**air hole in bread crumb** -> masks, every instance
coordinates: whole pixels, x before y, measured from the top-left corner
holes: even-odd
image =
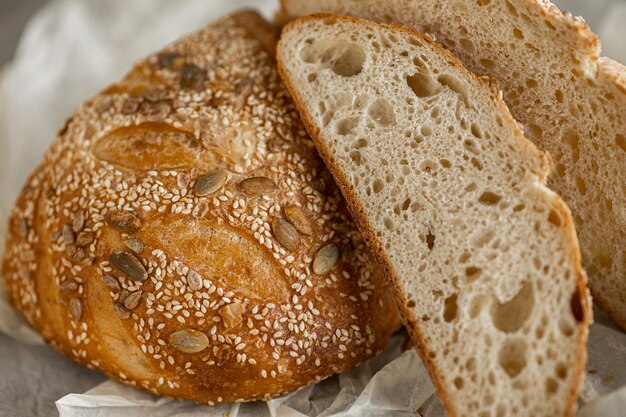
[[[436,171],[437,165],[434,161],[426,160],[420,163],[420,170],[425,173],[430,174],[431,174]]]
[[[432,127],[428,125],[423,125],[420,129],[421,136],[422,135],[426,137],[432,135],[433,131]]]
[[[559,227],[562,225],[562,221],[561,217],[555,210],[551,210],[549,215],[548,217],[548,221],[557,227]]]
[[[570,302],[571,311],[575,320],[580,323],[584,320],[584,312],[581,299],[581,295],[577,289],[572,295]]]
[[[458,390],[462,390],[463,388],[463,379],[460,377],[456,377],[454,380],[454,384],[455,386]]]
[[[467,192],[471,192],[475,191],[478,187],[476,183],[470,183],[469,185],[465,187],[465,191]]]
[[[501,201],[502,197],[497,194],[494,193],[489,191],[486,191],[480,196],[478,200],[481,204],[488,205],[494,205]]]
[[[472,123],[471,126],[471,133],[477,138],[482,138],[482,134],[479,127],[474,123]]]
[[[486,246],[493,238],[495,234],[494,230],[488,229],[481,232],[479,232],[472,237],[471,242],[474,246],[478,248]]]
[[[361,139],[356,140],[352,145],[353,148],[358,149],[364,148],[368,146],[369,144],[368,140],[364,138],[359,138]]]
[[[389,125],[394,123],[395,119],[392,106],[385,98],[379,98],[371,104],[368,109],[368,114],[377,124],[385,126]]]
[[[464,38],[460,40],[460,43],[463,49],[465,49],[466,52],[470,53],[474,53],[475,49],[475,45],[474,44],[471,40]]]
[[[520,374],[526,365],[527,347],[526,342],[520,338],[512,338],[505,341],[500,348],[499,357],[499,364],[509,377],[513,378]]]
[[[474,158],[472,157],[470,161],[472,165],[473,166],[480,171],[483,169],[483,166],[481,162],[476,158]]]
[[[452,165],[450,161],[446,159],[441,159],[440,162],[441,166],[447,169],[452,167]]]
[[[434,248],[435,242],[435,235],[431,233],[430,229],[427,234],[425,239],[428,249],[431,250]]]
[[[626,152],[626,138],[625,136],[621,134],[617,134],[615,138],[615,143],[616,145],[621,151]]]
[[[470,266],[465,269],[465,277],[466,275],[465,283],[470,284],[475,281],[479,278],[482,272],[482,269],[478,267],[474,266]]]
[[[559,321],[559,328],[563,335],[564,335],[568,337],[572,336],[574,333],[574,328],[569,321],[563,318],[562,317]]]
[[[352,161],[357,165],[361,165],[362,161],[362,157],[360,152],[356,150],[355,151],[351,151],[349,155]]]
[[[468,139],[464,141],[464,148],[468,150],[475,155],[478,155],[480,152],[476,143],[472,139]]]
[[[412,300],[409,300],[406,304],[407,307],[410,308],[414,308],[416,306],[416,302],[415,301],[411,299]]]
[[[393,231],[394,229],[393,221],[389,217],[385,217],[383,221],[385,228],[390,231]]]
[[[481,65],[482,66],[488,69],[492,69],[495,65],[495,64],[492,60],[488,59],[480,59],[480,61],[479,61]]]
[[[469,99],[469,92],[466,85],[458,78],[456,76],[449,74],[443,74],[437,77],[437,81],[442,85],[447,87],[461,96],[465,105],[469,107],[470,100]]]
[[[378,193],[381,192],[384,187],[384,182],[381,180],[379,179],[375,179],[373,185],[373,189],[374,193]]]
[[[551,394],[555,394],[558,390],[558,385],[557,381],[553,378],[549,376],[546,380],[546,393]]]
[[[524,210],[525,209],[525,205],[523,204],[519,204],[513,207],[513,209],[514,212],[519,212]]]
[[[513,34],[516,39],[523,40],[524,38],[524,36],[521,30],[517,28],[514,28],[513,30]]]
[[[315,73],[311,73],[307,76],[307,80],[310,82],[314,82],[317,78],[317,74]]]
[[[452,322],[457,316],[458,305],[457,304],[457,294],[453,294],[444,300],[444,308],[443,317],[446,322]]]
[[[348,135],[357,127],[359,123],[359,119],[356,117],[349,117],[338,121],[335,125],[335,132],[339,135]]]
[[[491,312],[492,322],[497,329],[506,333],[512,333],[516,332],[520,329],[530,316],[534,307],[534,293],[530,282],[525,282],[518,293],[510,300],[504,303],[499,303],[496,299],[492,305]]]
[[[483,295],[478,295],[471,301],[469,309],[469,315],[472,319],[477,317],[480,313],[485,305],[487,301],[487,297]]]
[[[568,369],[566,364],[562,363],[558,363],[556,367],[556,374],[559,379],[565,380],[567,376],[568,373]]]
[[[407,76],[406,79],[407,84],[411,89],[417,97],[422,98],[433,96],[439,92],[439,88],[430,76],[422,74],[418,72],[410,76]]]
[[[577,176],[576,175],[575,180],[576,187],[580,195],[582,196],[586,195],[586,184],[583,178],[579,176]]]

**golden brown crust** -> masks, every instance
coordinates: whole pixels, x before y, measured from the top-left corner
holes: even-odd
[[[426,366],[440,399],[450,417],[460,417],[453,405],[454,401],[449,398],[449,393],[444,389],[442,379],[432,361],[428,344],[418,325],[418,319],[408,307],[409,300],[402,290],[399,278],[390,259],[375,232],[375,228],[369,222],[362,204],[349,185],[351,182],[336,163],[330,151],[320,137],[321,133],[315,122],[308,117],[305,104],[290,81],[279,51],[277,58],[279,72],[300,112],[304,125],[315,143],[318,152],[328,167],[348,204],[350,211],[373,254],[384,269],[389,283],[394,289],[397,305],[404,322],[419,355]],[[555,193],[554,198],[554,208],[558,209],[565,224],[563,229],[571,246],[573,257],[571,261],[578,273],[577,286],[582,316],[579,321],[580,333],[578,341],[578,355],[575,372],[576,376],[570,390],[570,396],[565,417],[574,415],[579,386],[582,382],[587,354],[586,344],[589,326],[593,320],[589,292],[586,285],[586,275],[581,265],[580,249],[571,214],[564,202]],[[532,173],[539,177],[541,183],[545,185],[551,164],[549,155],[538,150],[523,134],[494,86],[494,81],[484,77],[480,77],[468,71],[457,58],[441,45],[430,38],[407,26],[393,23],[381,25],[419,38],[427,42],[449,59],[450,63],[469,77],[476,79],[488,89],[493,100],[500,109],[505,121],[515,133],[521,145],[535,154],[535,158],[541,162],[539,171]],[[327,13],[319,13],[302,17],[284,26],[283,33],[294,30],[301,24],[309,20],[324,18],[368,24],[375,24],[371,21],[351,16],[340,16]]]
[[[39,167],[29,177],[11,215],[2,272],[11,302],[52,347],[73,359],[125,383],[155,393],[210,403],[270,398],[364,362],[384,347],[397,314],[382,276],[348,214],[340,193],[319,158],[275,69],[272,53],[276,41],[271,28],[255,13],[243,12],[219,21],[138,63],[120,83],[113,85],[81,106],[58,134]],[[314,274],[312,263],[320,248],[331,246],[331,251],[321,275]],[[275,222],[285,217],[285,209],[290,209],[289,221]]]

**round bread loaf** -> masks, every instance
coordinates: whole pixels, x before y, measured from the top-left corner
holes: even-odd
[[[181,40],[136,65],[123,80],[84,103],[67,122],[24,187],[11,216],[2,273],[11,302],[53,348],[75,360],[127,384],[160,394],[210,403],[263,399],[290,391],[352,367],[383,349],[398,317],[381,273],[349,216],[340,193],[319,158],[274,67],[275,36],[271,27],[253,12],[241,12]]]

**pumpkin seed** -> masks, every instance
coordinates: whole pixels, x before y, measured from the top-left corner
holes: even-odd
[[[131,293],[124,301],[124,307],[129,310],[132,310],[136,308],[141,300],[142,292],[143,291],[138,291]]]
[[[103,278],[104,283],[110,288],[116,292],[121,290],[121,287],[118,280],[116,278],[109,275],[104,275]]]
[[[119,303],[115,303],[114,305],[114,309],[119,318],[124,319],[125,319],[129,318],[131,314],[129,310],[121,304]]]
[[[131,279],[135,281],[144,281],[148,278],[148,274],[145,268],[139,260],[135,256],[128,252],[114,252],[110,255],[109,259],[112,264]]]
[[[219,314],[226,328],[230,329],[239,325],[242,321],[242,317],[244,310],[244,306],[240,303],[234,302],[223,307],[219,310]]]
[[[78,233],[79,232],[84,228],[85,220],[85,213],[83,210],[79,210],[75,213],[74,218],[72,224],[72,229],[74,233]]]
[[[65,280],[60,286],[61,290],[69,293],[74,292],[78,289],[79,283],[75,280],[70,278],[70,279]]]
[[[206,72],[195,64],[188,63],[184,65],[181,71],[180,85],[184,88],[195,89],[200,89],[206,81],[207,77]]]
[[[83,307],[81,301],[77,298],[71,298],[69,302],[69,311],[72,316],[79,321],[82,316],[83,311]]]
[[[135,232],[141,227],[141,221],[134,213],[126,211],[115,211],[108,214],[106,218],[107,223],[114,228],[124,232],[130,233]]]
[[[224,183],[226,179],[226,171],[212,171],[198,178],[194,187],[194,194],[201,196],[212,194],[221,188]]]
[[[187,276],[187,283],[190,289],[194,291],[200,290],[203,286],[203,281],[201,276],[196,272],[192,270],[190,270]]]
[[[297,231],[302,234],[309,236],[313,234],[313,230],[312,223],[301,208],[294,206],[285,208],[285,216],[288,222],[292,224]]]
[[[300,237],[297,231],[294,226],[290,223],[283,219],[275,218],[271,224],[273,233],[276,238],[281,245],[287,249],[292,250],[296,250],[300,244]]]
[[[169,335],[169,342],[171,346],[184,353],[197,353],[202,351],[208,347],[209,341],[208,337],[203,333],[194,329],[182,329],[184,330],[179,330]]]
[[[62,236],[63,234],[63,240],[66,245],[70,245],[74,244],[75,240],[75,235],[70,224],[65,224],[63,227]]]
[[[172,66],[176,60],[181,55],[175,52],[163,52],[158,55],[158,63],[161,68],[168,68]]]
[[[318,251],[313,262],[313,272],[318,275],[323,275],[329,272],[335,265],[339,257],[339,249],[336,245],[332,244],[327,244],[318,250]]]
[[[89,245],[90,244],[95,240],[95,236],[91,233],[85,232],[80,232],[76,238],[76,245],[80,247],[84,247]]]
[[[129,237],[125,237],[123,240],[124,245],[129,249],[138,254],[142,253],[144,249],[144,247],[141,241],[135,238]]]
[[[271,193],[277,189],[276,183],[272,180],[266,177],[251,177],[241,181],[238,185],[240,189],[249,194],[254,196],[259,195],[265,195]]]

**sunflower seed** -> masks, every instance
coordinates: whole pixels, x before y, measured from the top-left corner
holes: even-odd
[[[292,250],[296,250],[300,244],[300,237],[295,227],[285,220],[279,218],[275,218],[272,222],[272,231],[274,235],[280,244],[287,249]]]
[[[145,268],[139,260],[135,256],[128,252],[114,252],[110,255],[109,259],[112,264],[134,281],[144,281],[148,278],[148,274]]]
[[[221,188],[224,183],[226,179],[226,171],[212,171],[198,178],[194,187],[194,194],[201,196],[212,194]]]
[[[63,227],[62,236],[63,234],[63,240],[66,245],[70,245],[74,244],[75,240],[75,235],[70,224],[65,224]]]
[[[91,233],[85,232],[80,232],[76,238],[76,245],[80,247],[84,247],[89,245],[90,244],[95,240],[95,236]]]
[[[205,82],[207,78],[206,72],[195,64],[188,63],[184,65],[181,71],[180,85],[184,88],[194,89],[198,89],[202,87]]]
[[[79,247],[75,247],[73,250],[72,255],[72,260],[76,261],[80,261],[84,259],[85,259],[86,255],[83,249]]]
[[[301,208],[294,206],[285,209],[285,216],[288,222],[292,224],[297,231],[302,234],[309,236],[313,234],[313,230],[312,223]]]
[[[319,249],[317,253],[313,262],[313,272],[318,275],[322,275],[327,273],[333,268],[337,261],[339,257],[339,249],[336,245],[332,244],[328,244]]]
[[[138,254],[142,253],[144,249],[144,247],[141,241],[135,238],[129,237],[124,237],[123,240],[124,245],[129,249]]]
[[[170,334],[169,337],[169,342],[171,346],[184,353],[197,353],[202,351],[208,347],[209,341],[208,337],[202,332],[192,329],[183,329]]]
[[[190,270],[187,276],[187,283],[190,289],[194,291],[200,290],[203,286],[203,281],[201,276],[196,272],[192,270]]]
[[[119,318],[124,319],[126,319],[130,317],[130,311],[120,303],[115,303],[114,305],[114,309]]]
[[[242,321],[242,317],[244,310],[244,306],[240,303],[234,302],[223,307],[219,310],[219,314],[226,328],[230,329],[239,325]]]
[[[158,63],[161,68],[168,68],[172,66],[176,60],[181,55],[175,52],[163,52],[158,55]]]
[[[77,290],[79,285],[77,281],[71,278],[66,280],[62,283],[60,287],[62,291],[70,293],[75,291]]]
[[[112,227],[121,231],[129,233],[136,232],[141,226],[141,220],[133,213],[126,211],[115,211],[108,214],[106,218],[107,223]]]
[[[131,293],[124,301],[124,307],[129,310],[132,310],[136,308],[141,300],[142,292],[143,291],[138,291]]]
[[[243,180],[238,184],[239,188],[245,192],[251,195],[262,195],[269,194],[276,190],[277,186],[274,181],[266,177],[252,177]]]
[[[116,278],[109,275],[104,275],[103,278],[105,285],[116,292],[121,290],[121,287],[118,280]]]
[[[82,316],[83,311],[83,307],[81,301],[77,298],[71,298],[69,302],[69,309],[70,313],[75,319],[79,320]]]
[[[214,350],[214,353],[219,365],[220,365],[226,362],[230,358],[231,354],[231,347],[225,344],[223,344],[216,350]]]
[[[75,234],[76,233],[80,232],[84,227],[85,221],[85,212],[82,210],[78,210],[75,214],[72,224],[72,230]]]

